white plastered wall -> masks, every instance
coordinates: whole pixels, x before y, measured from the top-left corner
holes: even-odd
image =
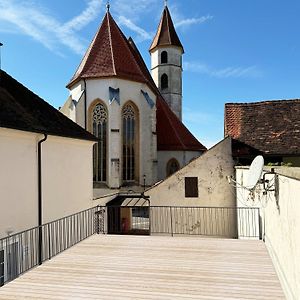
[[[92,165],[92,148],[93,142],[60,137],[49,136],[47,140],[42,145],[42,182],[43,204],[43,222],[45,223],[86,209],[93,206]]]
[[[262,222],[264,225],[264,236],[266,245],[269,252],[287,298],[293,300],[300,299],[300,206],[299,198],[300,192],[300,168],[276,167],[275,172],[278,176],[277,192],[270,191],[263,195],[262,185],[257,185],[254,201],[257,206],[263,207],[261,210]],[[239,206],[252,205],[253,201],[248,196],[248,192],[238,187],[237,194],[237,202]],[[249,175],[249,169],[240,167],[236,169],[236,179],[238,183],[244,185]],[[274,182],[274,175],[267,175],[267,179],[271,180],[272,185]],[[270,171],[270,168],[265,168],[265,171]]]
[[[0,221],[0,238],[5,236],[9,233],[16,233],[38,225],[38,182],[37,145],[38,141],[42,139],[44,135],[10,129],[0,128],[0,184],[1,198]],[[79,140],[60,137],[49,136],[47,140],[42,145],[42,176],[43,208],[43,223],[89,208],[93,205],[92,198],[92,148],[93,142]]]
[[[115,78],[109,78],[105,79],[92,79],[86,80],[86,94],[82,96],[76,107],[76,117],[79,124],[82,125],[78,120],[83,119],[84,113],[84,107],[83,103],[86,95],[87,116],[87,129],[90,130],[89,110],[90,106],[98,100],[102,101],[106,106],[108,110],[108,146],[107,159],[108,179],[107,183],[110,188],[119,188],[122,184],[122,132],[121,115],[123,106],[126,102],[131,101],[137,106],[139,113],[139,173],[138,175],[140,184],[143,184],[143,175],[146,175],[146,185],[151,185],[157,181],[157,157],[156,122],[156,105],[151,109],[140,90],[142,90],[148,93],[151,99],[156,103],[156,95],[150,90],[146,84]],[[109,87],[120,89],[120,106],[115,100],[110,104],[109,97]],[[84,85],[82,81],[71,88],[71,95],[80,93],[80,89],[84,90]]]
[[[38,200],[37,191],[37,149],[36,147],[38,135],[15,130],[0,128],[0,191],[1,195],[0,222],[0,238],[5,236],[9,233],[15,233],[20,231],[37,225],[38,216],[37,207]]]

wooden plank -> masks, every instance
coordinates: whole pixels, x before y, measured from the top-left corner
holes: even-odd
[[[91,299],[206,299],[210,300],[231,299],[247,299],[260,300],[273,299],[285,299],[281,287],[264,243],[260,241],[217,239],[194,237],[140,236],[124,236],[94,235],[42,265],[30,271],[14,281],[0,288],[0,299]]]

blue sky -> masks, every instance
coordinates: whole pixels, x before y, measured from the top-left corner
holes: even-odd
[[[223,137],[224,103],[229,102],[248,102],[266,100],[300,98],[300,21],[299,17],[300,1],[296,0],[169,0],[168,4],[179,35],[185,49],[184,59],[183,116],[184,122],[188,127],[203,144],[209,147]],[[67,98],[69,92],[65,87],[75,71],[84,53],[100,24],[105,12],[105,1],[97,0],[74,0],[70,1],[52,0],[0,0],[0,40],[4,45],[2,49],[2,68],[55,107],[61,106]],[[148,66],[150,62],[148,51],[149,46],[157,28],[163,7],[163,0],[111,0],[111,13],[125,34],[134,38]]]

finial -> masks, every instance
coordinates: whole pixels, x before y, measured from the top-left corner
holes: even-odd
[[[110,1],[108,0],[106,4],[107,12],[109,12],[110,8]]]
[[[168,0],[164,0],[164,4],[166,8],[168,4]]]

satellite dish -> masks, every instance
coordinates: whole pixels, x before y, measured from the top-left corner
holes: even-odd
[[[249,173],[246,187],[251,190],[252,189],[253,189],[261,178],[263,170],[264,164],[264,158],[260,155],[256,157],[255,158],[252,162],[249,169]]]

